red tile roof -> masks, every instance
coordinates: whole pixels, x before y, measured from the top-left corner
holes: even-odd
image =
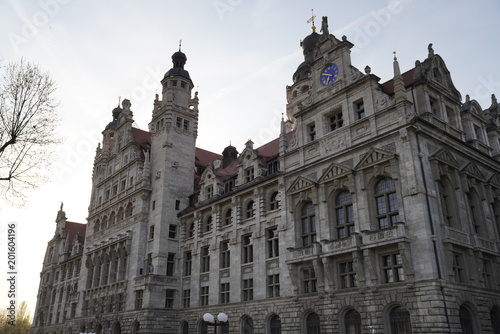
[[[78,241],[83,244],[84,243],[87,224],[78,223],[66,221],[65,224],[65,231],[67,236],[67,240],[66,251],[71,251],[73,247],[73,242],[76,235],[78,235]]]
[[[406,88],[414,84],[414,73],[415,69],[414,68],[402,74],[403,81]],[[391,79],[386,82],[381,84],[380,85],[380,89],[381,87],[382,91],[389,95],[393,95],[394,93],[394,79]]]

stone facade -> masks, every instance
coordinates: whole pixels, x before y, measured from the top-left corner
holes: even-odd
[[[499,333],[500,329],[499,250],[500,220],[500,110],[494,95],[490,108],[484,109],[467,95],[463,103],[443,60],[429,44],[427,57],[403,74],[394,56],[394,78],[384,83],[366,67],[363,73],[351,64],[350,49],[354,46],[344,37],[338,39],[329,33],[325,16],[321,35],[314,31],[302,41],[304,60],[293,75],[293,84],[287,87],[287,120],[282,120],[280,137],[258,148],[249,140],[240,154],[231,145],[220,155],[196,148],[199,101],[189,74],[184,68],[186,57],[180,50],[173,55],[173,68],[162,78],[162,98],[156,95],[149,132],[135,129],[128,99],[113,111],[113,120],[103,132],[103,142],[96,152],[92,192],[84,249],[76,255],[82,265],[76,280],[80,284],[71,297],[57,294],[71,284],[51,279],[62,270],[62,261],[45,263],[32,333],[75,333],[93,330],[98,333],[206,333],[212,329],[201,319],[204,313],[225,312],[230,319],[218,331],[225,333]],[[53,292],[53,300],[42,297]]]

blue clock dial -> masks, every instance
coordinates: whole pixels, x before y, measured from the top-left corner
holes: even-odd
[[[328,64],[322,71],[320,77],[320,83],[324,86],[328,86],[332,84],[337,80],[339,73],[339,69],[337,65],[335,64]]]

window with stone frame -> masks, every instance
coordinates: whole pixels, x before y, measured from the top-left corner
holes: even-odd
[[[313,267],[309,267],[307,268],[303,268],[302,271],[302,289],[304,294],[317,292],[317,278]]]
[[[246,205],[245,218],[250,218],[254,217],[255,213],[255,209],[256,205],[254,200],[250,200]]]
[[[268,298],[279,297],[280,295],[280,279],[279,274],[272,274],[267,276],[267,296]]]
[[[280,334],[282,333],[281,324],[281,320],[279,316],[277,315],[273,315],[269,320],[269,322],[270,334]]]
[[[454,202],[451,188],[449,182],[443,175],[440,180],[437,181],[437,187],[438,191],[441,210],[442,217],[445,224],[451,227],[455,227],[453,213]]]
[[[171,239],[176,239],[177,237],[177,225],[173,224],[169,224],[169,232],[168,237]]]
[[[212,227],[213,218],[211,214],[204,216],[202,227],[202,233],[207,233],[211,231]]]
[[[492,275],[492,261],[483,258],[481,262],[481,267],[482,265],[481,272],[482,278],[484,286],[488,288],[493,288],[494,284],[493,278]]]
[[[358,120],[362,119],[366,117],[364,101],[361,99],[356,101],[353,104],[353,108],[356,116],[356,120]]]
[[[253,167],[249,167],[244,170],[245,182],[245,183],[252,182],[250,181],[254,180],[254,169]]]
[[[471,188],[468,193],[465,193],[469,209],[469,213],[471,221],[472,227],[472,232],[478,235],[483,235],[487,234],[486,231],[483,231],[482,220],[483,220],[482,216],[481,207],[482,209],[481,202],[478,195],[476,191]]]
[[[224,212],[223,226],[228,226],[232,224],[232,208],[227,208]]]
[[[183,276],[190,276],[192,271],[192,253],[191,251],[186,251],[184,254]]]
[[[210,199],[213,198],[214,194],[214,189],[213,185],[209,185],[205,187],[205,197],[206,199]]]
[[[454,277],[455,282],[465,283],[465,274],[464,261],[463,254],[459,252],[453,250],[452,255],[452,266]]]
[[[278,172],[279,170],[279,161],[277,158],[272,160],[267,163],[267,175],[272,175]]]
[[[335,199],[335,211],[337,238],[339,239],[346,238],[350,236],[354,233],[354,219],[352,197],[351,192],[344,190],[337,195]]]
[[[167,255],[166,275],[167,276],[172,276],[174,275],[175,267],[175,258],[176,254],[174,253],[170,253],[170,251]]]
[[[433,115],[437,116],[437,117],[441,118],[441,112],[439,102],[436,98],[432,97],[429,97],[430,109]]]
[[[270,197],[269,200],[269,209],[270,211],[279,209],[280,207],[281,194],[277,191],[273,191],[275,192],[272,192]]]
[[[314,122],[312,123],[311,123],[307,126],[308,134],[309,141],[313,141],[316,140],[316,127]]]
[[[301,226],[301,243],[303,247],[307,247],[312,245],[312,243],[316,241],[316,225],[315,212],[315,208],[312,202],[306,202],[302,207],[300,213],[301,214],[300,218]]]
[[[205,246],[200,249],[201,258],[200,264],[201,266],[200,271],[201,273],[208,272],[210,269],[210,257],[209,246]]]
[[[200,289],[200,304],[201,306],[205,306],[209,305],[209,286],[201,286]]]
[[[266,230],[266,234],[267,254],[267,258],[271,258],[278,257],[279,255],[279,236],[277,227],[273,227]]]
[[[242,263],[249,263],[253,262],[253,246],[252,239],[251,235],[246,235],[242,236]]]
[[[165,292],[165,308],[174,308],[174,300],[175,290],[171,289],[167,289]]]
[[[184,289],[182,292],[182,300],[183,308],[189,308],[190,306],[190,289]]]
[[[340,282],[340,288],[343,289],[355,287],[357,286],[356,275],[355,267],[354,266],[354,262],[351,260],[347,261],[346,261],[338,263],[338,270]]]
[[[135,309],[141,309],[143,304],[143,294],[144,290],[136,290],[135,293]]]
[[[319,316],[315,313],[310,313],[306,318],[306,333],[309,334],[319,334],[321,333],[320,324],[320,320]]]
[[[195,233],[195,224],[192,220],[191,222],[188,222],[187,227],[187,237],[190,238],[194,237]]]
[[[394,253],[390,254],[382,255],[382,269],[384,276],[384,283],[391,283],[404,281],[405,279],[403,264],[402,258],[400,253]]]
[[[329,130],[332,131],[336,130],[342,127],[344,123],[343,119],[343,115],[342,110],[339,110],[329,115]]]
[[[230,266],[230,257],[229,240],[225,240],[220,243],[220,269],[227,268]]]
[[[243,296],[242,297],[243,301],[250,301],[254,299],[253,296],[253,279],[251,278],[249,279],[243,279],[242,286],[242,292]]]
[[[460,323],[462,331],[462,334],[473,334],[475,333],[474,328],[474,319],[472,313],[463,305],[461,305],[459,309],[459,315]]]
[[[376,216],[378,223],[380,229],[386,229],[396,225],[400,221],[398,207],[398,203],[394,179],[387,177],[378,181],[375,187]]]
[[[233,189],[235,185],[235,178],[230,178],[224,182],[224,192],[227,193],[233,190]]]
[[[220,286],[220,304],[225,304],[230,303],[230,283],[228,282],[224,283],[221,283]]]

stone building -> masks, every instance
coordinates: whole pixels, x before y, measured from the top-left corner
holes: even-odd
[[[394,78],[384,83],[366,67],[363,72],[351,64],[351,44],[345,36],[339,39],[329,33],[325,16],[320,35],[314,31],[302,41],[304,60],[293,74],[293,83],[287,87],[287,113],[278,138],[257,148],[250,139],[241,152],[229,145],[220,155],[196,147],[199,101],[189,74],[184,68],[187,57],[180,50],[172,56],[173,66],[162,79],[162,96],[155,96],[149,132],[132,127],[133,117],[129,100],[113,110],[113,119],[103,132],[103,143],[97,148],[84,247],[74,241],[68,254],[72,232],[61,230],[66,221],[62,208],[58,216],[56,236],[48,244],[32,333],[206,333],[213,330],[202,318],[204,313],[226,313],[229,321],[218,324],[221,333],[500,333],[499,247],[500,243],[500,110],[494,95],[490,107],[484,109],[467,95],[463,103],[443,59],[428,45],[427,57],[402,74],[394,55]],[[61,280],[73,257],[82,267],[69,281]]]

